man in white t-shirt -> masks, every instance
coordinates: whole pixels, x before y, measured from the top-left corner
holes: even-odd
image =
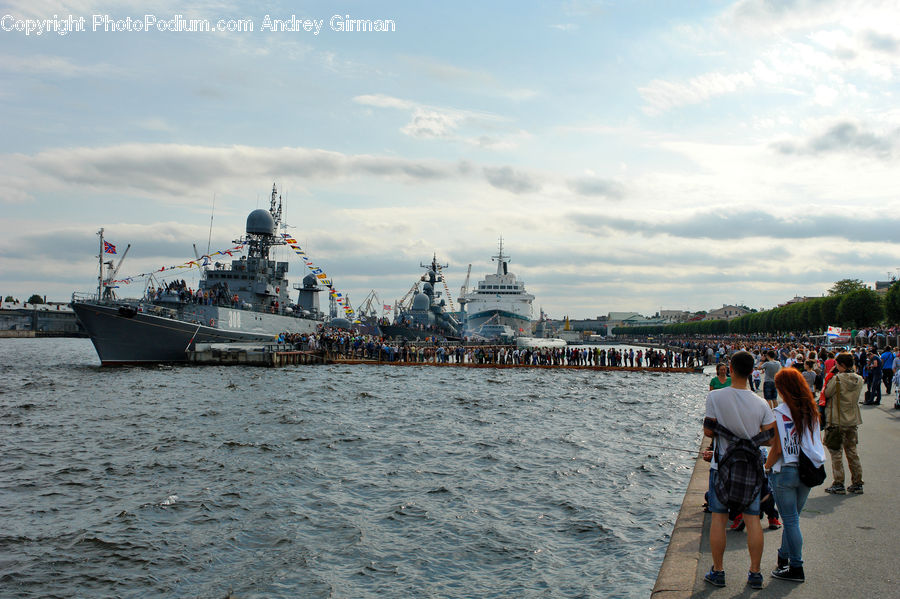
[[[763,430],[772,429],[775,425],[775,417],[767,402],[748,389],[748,379],[751,375],[754,363],[753,356],[744,350],[734,354],[731,359],[731,387],[711,391],[707,397],[705,418],[714,420],[740,438],[750,439]],[[717,586],[725,586],[723,560],[726,543],[726,527],[728,519],[728,508],[716,497],[715,488],[718,460],[724,455],[728,445],[727,439],[716,437],[716,448],[711,461],[709,481],[708,502],[711,513],[710,542],[713,564],[705,580]],[[761,588],[762,582],[760,567],[764,541],[759,515],[760,496],[742,514],[748,533],[748,548],[750,555],[748,582],[753,588]],[[714,432],[704,424],[704,435],[713,438]]]

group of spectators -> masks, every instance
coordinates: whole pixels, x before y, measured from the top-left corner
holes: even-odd
[[[732,520],[731,530],[747,529],[750,560],[747,584],[755,590],[762,587],[761,560],[763,540],[760,514],[771,495],[783,520],[784,528],[773,577],[794,582],[805,582],[799,518],[811,489],[801,478],[809,468],[820,469],[825,463],[824,432],[832,467],[832,484],[824,490],[831,495],[863,494],[863,473],[857,450],[859,439],[858,427],[862,424],[860,405],[879,405],[883,388],[890,395],[893,386],[898,394],[894,408],[900,408],[900,348],[859,345],[837,353],[831,349],[802,343],[785,343],[767,347],[748,343],[740,350],[722,347],[716,374],[710,381],[703,432],[714,441],[703,457],[711,462],[707,502],[711,515],[710,542],[713,563],[704,580],[715,586],[725,586],[724,553],[728,520]],[[727,458],[729,443],[744,443],[748,441],[760,447],[766,477],[750,503],[736,515],[717,492],[718,462]],[[850,470],[851,484],[845,487],[844,453]],[[778,517],[769,513],[769,528],[780,528]],[[757,395],[761,379],[763,398]],[[726,468],[726,477],[733,473]]]
[[[277,342],[289,344],[306,351],[325,350],[335,357],[350,359],[364,359],[387,362],[405,362],[471,364],[569,366],[628,367],[648,367],[652,368],[693,367],[701,363],[690,355],[671,349],[630,349],[598,347],[522,348],[506,345],[474,345],[423,343],[412,343],[406,340],[391,340],[368,334],[361,334],[335,328],[324,328],[319,332],[308,334],[282,333]]]
[[[227,283],[217,283],[208,289],[193,289],[187,286],[186,281],[182,279],[169,282],[165,286],[151,287],[147,289],[147,299],[151,302],[167,296],[184,303],[207,305],[215,305],[233,307],[240,307],[241,302],[236,294],[232,294],[228,288]]]

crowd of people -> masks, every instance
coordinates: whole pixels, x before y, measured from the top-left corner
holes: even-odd
[[[724,555],[728,530],[747,530],[747,545],[751,560],[746,582],[752,589],[762,588],[761,559],[764,544],[760,512],[767,514],[769,529],[784,528],[772,577],[795,582],[805,582],[802,537],[799,518],[811,489],[825,479],[826,447],[831,460],[832,483],[824,490],[831,495],[864,494],[863,472],[857,449],[862,421],[860,405],[879,405],[882,398],[882,387],[889,396],[894,388],[897,395],[894,407],[900,409],[900,347],[881,347],[864,344],[878,334],[860,337],[861,344],[840,352],[798,341],[783,343],[714,343],[704,346],[704,357],[710,352],[717,365],[716,374],[710,381],[704,423],[704,434],[713,441],[702,457],[711,463],[706,508],[712,513],[709,536],[713,563],[704,579],[714,586],[725,586]],[[758,477],[752,476],[753,458],[744,470],[738,467],[738,446],[756,455]],[[845,487],[844,455],[850,471],[851,484]]]
[[[444,344],[432,342],[413,343],[403,339],[393,340],[373,335],[356,333],[340,329],[326,328],[319,332],[308,334],[282,333],[277,342],[289,344],[305,351],[326,350],[335,357],[349,359],[364,359],[387,362],[404,362],[470,364],[565,366],[676,368],[691,367],[701,364],[699,356],[686,350],[649,348],[636,350],[632,348],[568,346],[563,348],[520,348],[508,345],[484,345]]]

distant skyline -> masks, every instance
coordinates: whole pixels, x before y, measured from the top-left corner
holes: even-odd
[[[404,296],[434,252],[444,263],[454,303],[471,262],[473,283],[490,271],[501,234],[515,274],[551,317],[592,318],[613,311],[706,310],[733,303],[764,310],[799,296],[821,296],[837,279],[858,278],[870,285],[900,273],[900,107],[900,7],[894,2],[840,0],[656,2],[571,1],[559,3],[281,2],[198,2],[187,11],[174,2],[0,1],[0,202],[4,234],[0,243],[0,293],[25,299],[35,292],[57,301],[96,288],[98,228],[120,248],[133,244],[120,275],[141,273],[193,259],[193,248],[221,250],[242,234],[248,212],[266,206],[273,181],[283,193],[288,230],[357,306],[373,288],[385,304]],[[285,250],[293,283],[307,274],[302,262]],[[120,295],[139,295],[140,283],[121,287]],[[205,23],[231,31],[195,31]],[[196,282],[197,270],[177,275]]]

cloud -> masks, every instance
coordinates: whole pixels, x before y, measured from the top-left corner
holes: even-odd
[[[517,194],[535,192],[540,190],[540,185],[532,176],[515,170],[507,166],[502,167],[486,167],[482,170],[487,180],[492,186]]]
[[[869,30],[863,33],[863,38],[868,47],[875,50],[889,54],[898,54],[900,51],[900,40],[892,35],[887,33],[881,33],[873,30]]]
[[[584,196],[589,196],[604,197],[608,199],[620,199],[624,197],[625,193],[624,185],[616,181],[595,177],[581,177],[583,178],[572,179],[567,182],[568,187],[577,194]]]
[[[592,214],[576,213],[569,216],[570,221],[574,223],[580,231],[597,236],[606,236],[611,233],[637,234],[649,237],[663,235],[686,239],[735,240],[754,238],[766,238],[800,240],[824,238],[860,242],[872,242],[896,239],[896,231],[900,229],[900,218],[886,216],[854,218],[844,214],[800,214],[787,216],[773,215],[762,211],[748,210],[719,209],[714,212],[699,213],[691,217],[678,220],[662,219],[651,221]]]
[[[523,130],[513,130],[505,126],[499,126],[507,119],[491,113],[431,106],[382,94],[366,94],[357,96],[353,100],[358,104],[379,108],[403,110],[410,112],[410,121],[399,130],[407,136],[418,139],[441,139],[493,150],[515,148],[521,140],[531,137]],[[474,131],[478,133],[467,135],[462,131]]]
[[[853,2],[846,0],[740,0],[723,13],[724,23],[740,30],[764,34],[773,34],[794,29],[810,29],[820,24],[830,22],[843,10],[852,11]]]
[[[895,130],[887,134],[880,135],[863,129],[856,123],[848,121],[843,121],[833,125],[824,132],[803,141],[784,141],[778,142],[772,145],[779,153],[787,155],[819,155],[833,153],[854,153],[873,156],[883,160],[891,159],[900,136],[900,131]]]
[[[646,104],[643,109],[646,114],[653,116],[681,106],[700,103],[716,96],[733,93],[754,87],[756,83],[752,74],[747,72],[726,73],[710,72],[692,78],[686,82],[673,82],[657,79],[638,90]]]
[[[370,176],[407,182],[425,182],[470,176],[471,168],[468,164],[361,154],[351,155],[331,151],[295,147],[269,148],[242,146],[215,147],[174,144],[140,144],[134,143],[94,148],[82,147],[45,150],[33,155],[4,155],[0,173],[9,173],[11,182],[61,190],[75,185],[85,189],[118,192],[126,190],[169,196],[189,196],[198,188],[211,189],[224,181],[287,177],[309,180],[324,180]],[[0,201],[21,201],[28,190],[7,185],[0,192]]]

